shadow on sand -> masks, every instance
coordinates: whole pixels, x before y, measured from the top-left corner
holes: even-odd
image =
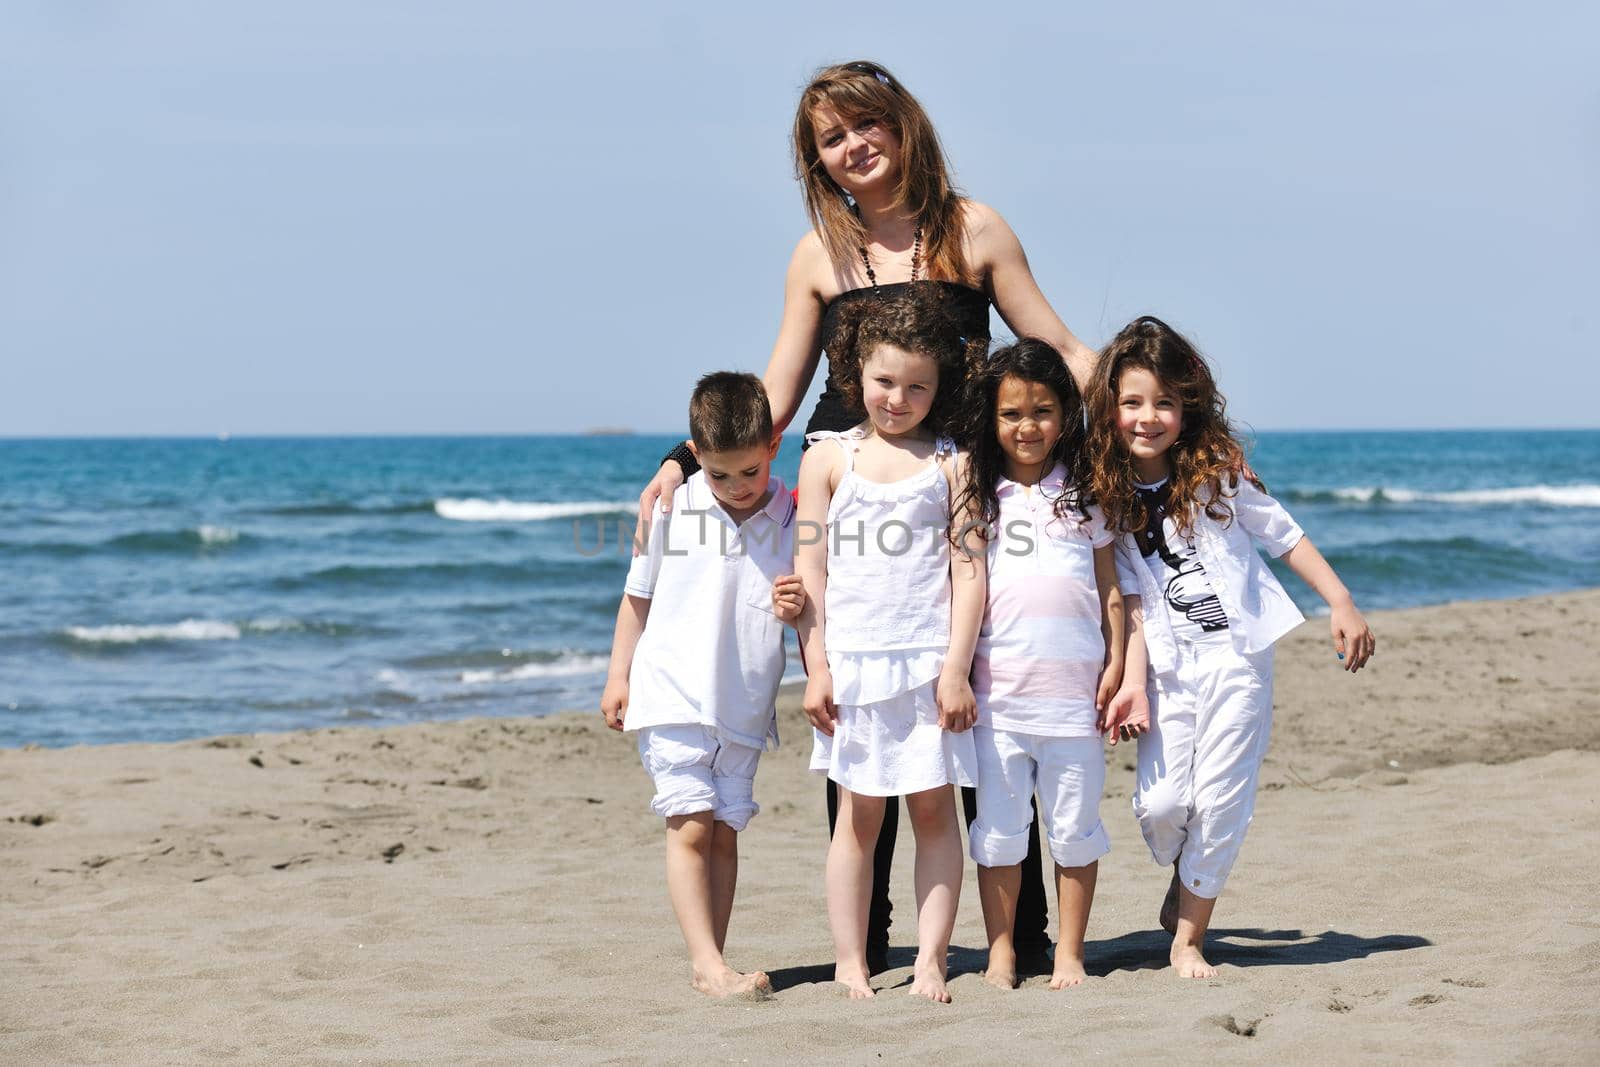
[[[1363,958],[1378,953],[1411,950],[1430,946],[1434,943],[1418,935],[1395,934],[1369,938],[1333,931],[1309,934],[1296,929],[1222,928],[1211,930],[1206,941],[1206,956],[1213,964],[1246,967],[1269,966],[1310,966]],[[1086,968],[1091,976],[1104,976],[1119,970],[1159,969],[1167,966],[1171,937],[1160,930],[1131,932],[1108,940],[1086,942]],[[832,982],[833,963],[827,963],[776,969],[768,972],[775,992],[807,984]],[[948,976],[983,972],[987,962],[987,948],[951,945]],[[909,969],[915,961],[915,948],[907,946],[889,949],[890,970]],[[900,981],[880,988],[894,988],[911,983],[909,974]]]
[[[1330,930],[1319,933],[1309,933],[1296,929],[1267,930],[1258,928],[1214,928],[1208,934],[1205,953],[1212,964],[1246,967],[1267,966],[1310,966],[1363,958],[1377,953],[1409,950],[1431,946],[1432,942],[1418,935],[1394,934],[1375,937],[1362,937]],[[1086,961],[1089,974],[1102,976],[1115,971],[1167,967],[1171,937],[1161,930],[1132,932],[1113,939],[1086,942]]]

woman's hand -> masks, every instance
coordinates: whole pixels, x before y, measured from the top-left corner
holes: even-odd
[[[967,731],[975,724],[977,713],[975,698],[967,675],[944,671],[939,678],[935,693],[941,728],[958,733]]]
[[[660,510],[670,512],[674,491],[686,481],[682,469],[674,459],[664,461],[655,476],[640,495],[633,549],[634,556],[642,554],[648,542],[650,524],[653,520],[659,503]]]
[[[1334,650],[1343,664],[1343,669],[1353,673],[1364,667],[1375,651],[1375,638],[1364,618],[1353,602],[1348,600],[1331,608],[1330,627]]]
[[[803,709],[814,727],[825,735],[832,738],[838,711],[834,703],[831,674],[825,665],[820,666],[809,675],[803,700]]]

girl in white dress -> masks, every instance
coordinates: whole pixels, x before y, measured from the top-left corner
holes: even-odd
[[[871,998],[866,941],[873,854],[887,798],[904,795],[916,840],[915,884],[919,942],[911,993],[947,1003],[946,957],[959,897],[963,858],[952,784],[975,785],[972,727],[977,711],[968,677],[984,606],[985,562],[950,546],[950,502],[958,491],[955,449],[940,432],[957,404],[969,364],[969,347],[949,321],[947,299],[936,286],[917,284],[891,297],[860,302],[851,308],[832,357],[833,384],[868,420],[849,431],[817,435],[800,468],[796,563],[807,597],[799,628],[809,674],[804,707],[816,730],[812,766],[839,785],[841,806],[827,861],[827,901],[836,954],[836,978],[853,998]]]

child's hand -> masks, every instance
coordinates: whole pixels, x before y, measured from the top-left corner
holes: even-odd
[[[965,674],[941,673],[935,694],[940,716],[940,724],[943,729],[958,733],[971,729],[977,718],[976,701],[968,678]]]
[[[629,681],[625,678],[608,679],[602,695],[601,710],[609,728],[622,732],[629,698]]]
[[[1334,648],[1343,664],[1343,669],[1353,673],[1360,670],[1375,652],[1375,638],[1362,615],[1352,601],[1346,601],[1331,610],[1330,628]]]
[[[783,575],[774,580],[772,591],[772,602],[774,614],[780,621],[792,625],[796,623],[805,604],[805,595],[801,578],[797,575]]]
[[[833,700],[831,675],[825,665],[821,666],[809,675],[803,700],[803,709],[814,727],[828,737],[833,736],[837,710]]]
[[[1100,676],[1095,701],[1095,707],[1102,724],[1104,723],[1105,710],[1120,688],[1123,676],[1123,663],[1120,658],[1107,663]]]
[[[1100,725],[1101,731],[1107,734],[1111,746],[1115,747],[1119,740],[1133,740],[1149,730],[1150,720],[1148,697],[1143,686],[1133,685],[1121,688],[1106,706]]]

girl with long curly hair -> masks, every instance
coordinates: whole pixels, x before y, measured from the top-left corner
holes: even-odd
[[[1123,328],[1103,351],[1090,387],[1090,449],[1095,464],[1089,488],[1118,540],[1118,563],[1126,595],[1129,637],[1124,683],[1112,702],[1113,716],[1149,716],[1150,732],[1139,739],[1134,811],[1156,863],[1175,867],[1159,922],[1174,937],[1169,958],[1180,976],[1206,978],[1218,973],[1203,954],[1206,931],[1251,819],[1259,772],[1271,731],[1273,644],[1304,619],[1256,550],[1262,548],[1283,561],[1329,605],[1333,648],[1346,671],[1360,671],[1374,652],[1375,639],[1345,586],[1300,527],[1251,472],[1208,364],[1190,342],[1161,320],[1145,315]]]

